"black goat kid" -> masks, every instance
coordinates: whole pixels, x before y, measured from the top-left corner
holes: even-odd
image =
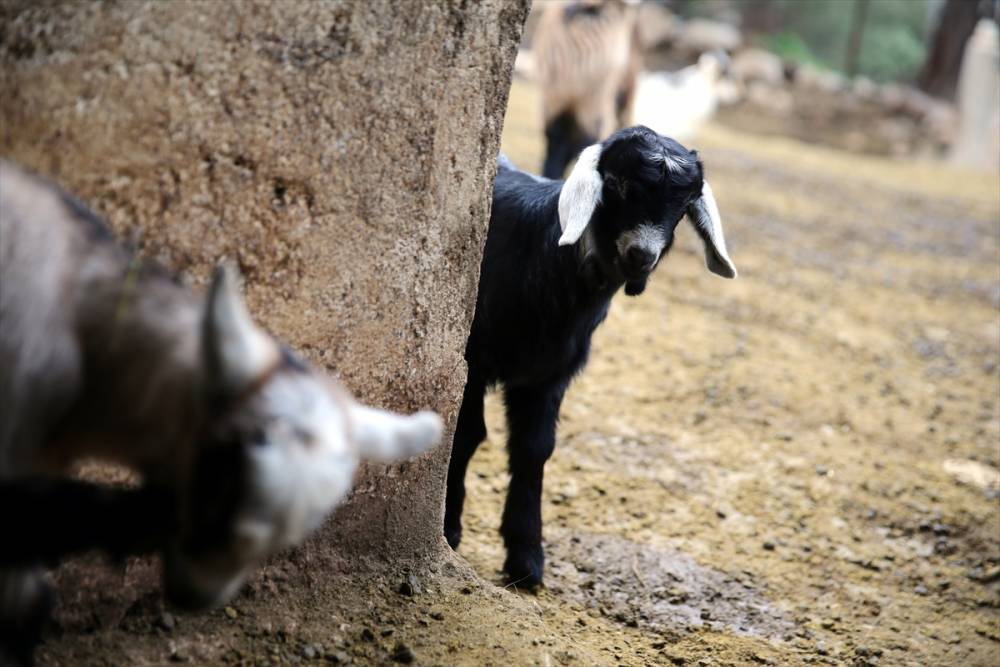
[[[643,293],[649,275],[670,248],[678,221],[687,214],[704,243],[709,270],[728,279],[737,275],[727,253],[718,210],[697,154],[643,126],[622,130],[583,151],[566,182],[540,178],[516,169],[503,155],[499,158],[490,224],[482,264],[476,311],[466,350],[468,377],[456,430],[449,471],[444,532],[451,547],[457,548],[462,535],[461,517],[465,494],[464,479],[469,461],[486,434],[482,401],[487,387],[502,383],[509,429],[509,464],[511,479],[500,530],[508,552],[504,568],[512,582],[531,588],[541,583],[545,558],[541,541],[541,495],[544,464],[552,453],[561,400],[572,378],[586,363],[593,331],[605,319],[612,296],[623,286],[631,297]]]

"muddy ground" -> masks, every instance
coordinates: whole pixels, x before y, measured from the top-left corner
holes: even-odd
[[[280,664],[563,665],[996,665],[1000,659],[1000,193],[996,175],[964,173],[929,164],[903,164],[709,126],[697,143],[719,201],[740,279],[726,282],[706,272],[694,234],[682,227],[675,249],[640,298],[619,297],[595,339],[592,361],[566,397],[556,453],[547,468],[544,513],[548,558],[547,587],[534,596],[502,585],[499,522],[506,482],[503,420],[497,397],[488,400],[489,438],[472,463],[461,560],[446,553],[437,565],[373,564],[370,575],[344,575],[331,564],[305,564],[306,582],[281,564],[270,566],[230,608],[195,617],[165,613],[155,592],[128,609],[109,608],[63,619],[40,653],[43,664]],[[541,150],[535,94],[524,82],[515,82],[503,145],[514,162],[536,168]],[[116,586],[147,574],[148,565],[134,563],[89,585]]]

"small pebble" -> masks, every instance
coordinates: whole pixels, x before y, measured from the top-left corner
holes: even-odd
[[[189,659],[186,653],[182,648],[175,645],[172,640],[170,643],[170,653],[169,660],[172,662],[185,662]]]
[[[985,571],[982,567],[977,567],[970,571],[966,576],[971,579],[980,583],[991,583],[1000,579],[1000,567],[995,567]]]
[[[347,665],[351,662],[351,658],[346,652],[342,651],[337,651],[332,653],[328,653],[326,657],[330,660],[337,664]]]
[[[401,642],[398,642],[395,647],[391,656],[393,661],[405,664],[409,664],[413,662],[415,658],[413,651],[405,644]]]
[[[228,606],[224,608],[224,612],[227,617],[231,619],[236,619],[238,616],[238,612],[232,607]]]
[[[309,644],[305,644],[301,650],[301,654],[303,658],[310,659],[314,659],[317,654],[316,650],[313,646]]]
[[[770,551],[774,551],[776,544],[772,541],[765,541],[762,546],[763,546],[764,550]]]
[[[926,586],[922,585],[918,585],[914,588],[914,592],[918,595],[925,596],[928,594],[928,590]]]
[[[397,592],[406,596],[411,596],[420,594],[422,591],[419,580],[415,575],[411,574],[402,582],[401,582],[397,588]]]
[[[440,611],[432,611],[430,614],[431,618],[432,618],[439,621],[444,620],[444,614]]]
[[[164,612],[157,618],[157,626],[169,632],[173,631],[176,626],[176,619],[170,612]]]
[[[374,633],[368,628],[364,628],[362,631],[360,636],[362,641],[369,642],[374,641],[375,637]]]

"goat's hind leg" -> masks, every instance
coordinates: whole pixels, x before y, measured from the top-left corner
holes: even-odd
[[[465,497],[465,478],[468,465],[477,448],[487,435],[483,411],[485,384],[477,378],[470,375],[465,388],[456,427],[448,471],[444,534],[452,549],[457,549],[461,540],[462,530],[461,520]]]
[[[505,392],[507,418],[510,431],[508,446],[511,479],[500,528],[508,553],[503,567],[512,584],[533,589],[543,581],[544,555],[542,540],[541,498],[544,466],[554,449],[556,425],[565,386],[555,386],[547,388],[507,388]]]

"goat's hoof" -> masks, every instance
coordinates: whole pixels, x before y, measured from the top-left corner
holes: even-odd
[[[461,541],[462,533],[462,527],[460,525],[456,527],[450,527],[446,526],[444,530],[444,534],[447,541],[452,550],[458,551],[457,550]]]
[[[533,590],[542,584],[544,568],[544,553],[539,545],[538,547],[510,548],[504,564],[504,571],[507,575],[509,584],[511,587]]]

